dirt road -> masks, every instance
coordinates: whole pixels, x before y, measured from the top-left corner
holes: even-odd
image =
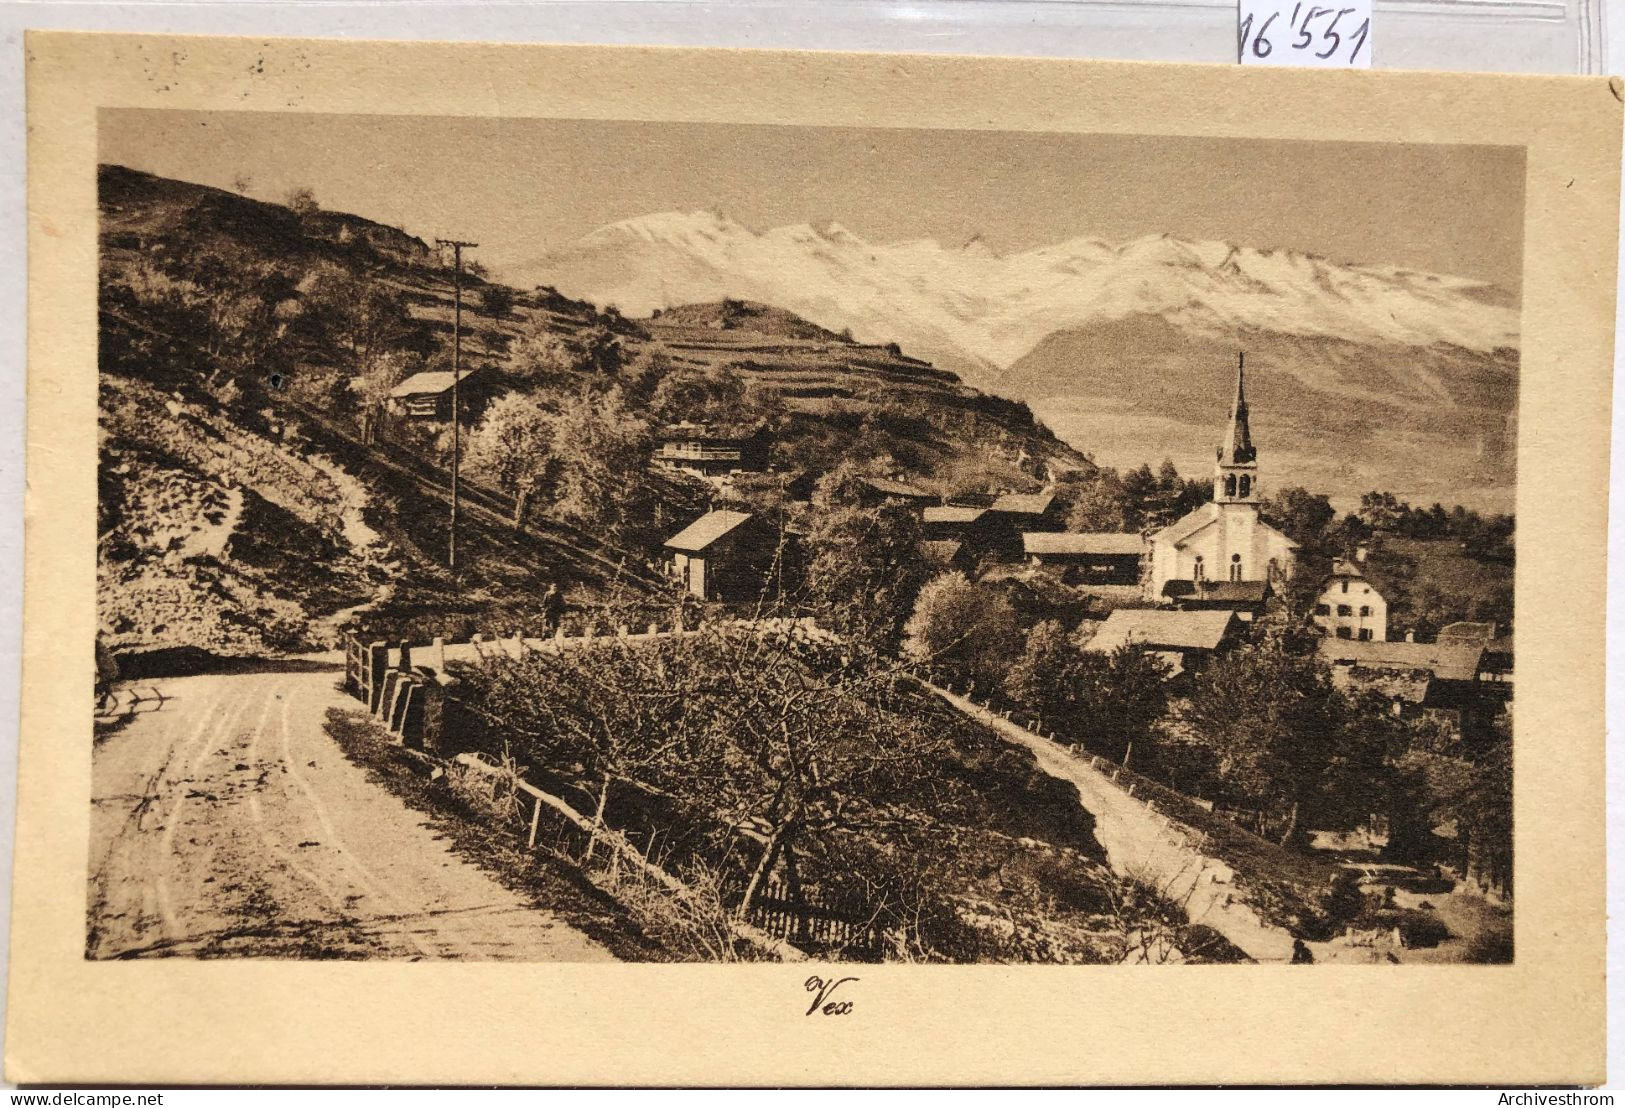
[[[135,682],[132,689],[145,697],[126,722],[98,734],[94,751],[87,952],[93,959],[144,956],[471,959],[531,961],[609,961],[609,951],[553,914],[536,908],[457,855],[412,811],[345,759],[323,729],[328,707],[354,705],[335,691],[339,666],[290,660],[264,672],[237,672]]]
[[[1257,962],[1287,962],[1292,954],[1292,935],[1263,922],[1254,910],[1233,895],[1230,868],[1218,860],[1206,857],[1179,840],[1160,819],[1087,762],[1069,754],[1059,746],[947,690],[929,685],[925,686],[966,715],[990,727],[1003,738],[1032,752],[1041,771],[1076,786],[1083,807],[1095,817],[1094,832],[1115,872],[1149,884],[1168,899],[1183,906],[1191,922],[1211,926]]]

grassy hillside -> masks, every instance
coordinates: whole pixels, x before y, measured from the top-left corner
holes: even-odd
[[[857,344],[769,306],[727,302],[670,309],[652,320],[628,320],[545,290],[517,291],[464,275],[462,363],[483,385],[467,390],[470,438],[495,404],[536,415],[555,437],[522,528],[513,526],[515,488],[502,469],[465,452],[458,572],[448,570],[449,427],[391,417],[382,399],[404,375],[448,366],[454,308],[450,271],[423,241],[356,216],[287,207],[113,166],[101,167],[101,429],[100,563],[102,635],[124,651],[186,646],[232,654],[327,647],[347,620],[385,634],[462,634],[537,625],[543,588],[556,583],[573,604],[619,595],[656,602],[667,588],[654,566],[660,540],[705,509],[715,492],[701,483],[653,474],[643,462],[656,428],[669,419],[743,417],[771,435],[778,488],[801,488],[838,461],[855,458],[948,487],[1035,487],[1046,467],[1076,468],[1084,462],[1034,421],[1024,406],[979,394],[945,373],[887,347]]]

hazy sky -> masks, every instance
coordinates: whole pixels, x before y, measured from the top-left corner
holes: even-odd
[[[957,245],[978,234],[1001,254],[1086,235],[1117,241],[1157,232],[1308,251],[1344,261],[1394,264],[1490,280],[1517,294],[1521,288],[1524,153],[1521,148],[1027,133],[475,118],[108,110],[101,113],[100,160],[223,188],[244,173],[256,198],[279,199],[293,186],[310,186],[323,207],[355,213],[426,237],[457,237],[481,242],[479,257],[495,268],[562,246],[600,225],[657,211],[715,209],[759,230],[784,224],[838,222],[873,242],[926,237]]]

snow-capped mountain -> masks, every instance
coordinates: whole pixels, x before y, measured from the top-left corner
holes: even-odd
[[[603,227],[562,249],[507,271],[518,283],[552,285],[562,292],[640,315],[661,307],[729,296],[777,304],[833,330],[849,328],[860,341],[898,341],[906,351],[960,370],[977,383],[997,386],[1000,373],[1051,333],[1133,317],[1157,317],[1194,336],[1214,339],[1247,331],[1370,344],[1422,347],[1442,344],[1484,354],[1518,345],[1518,316],[1509,296],[1483,282],[1389,266],[1343,264],[1296,252],[1156,235],[1118,244],[1083,237],[1007,256],[995,253],[978,238],[958,248],[930,240],[872,244],[836,223],[819,229],[804,223],[757,232],[719,213],[657,213]]]

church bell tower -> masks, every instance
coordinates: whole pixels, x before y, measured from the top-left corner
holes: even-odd
[[[1258,478],[1257,453],[1250,437],[1244,377],[1244,355],[1238,354],[1238,368],[1235,394],[1227,434],[1217,452],[1214,481],[1214,501],[1218,504],[1258,504],[1261,499]]]

